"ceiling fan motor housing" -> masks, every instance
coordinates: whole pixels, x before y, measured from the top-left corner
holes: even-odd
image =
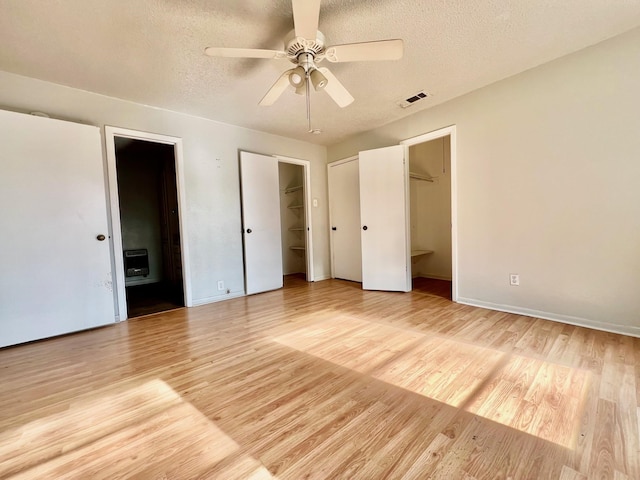
[[[285,38],[285,51],[290,61],[296,64],[303,63],[298,61],[301,54],[310,54],[314,59],[324,53],[325,47],[325,36],[319,31],[317,31],[315,40],[311,40],[295,36],[295,30],[292,30]],[[302,58],[308,58],[306,55]]]

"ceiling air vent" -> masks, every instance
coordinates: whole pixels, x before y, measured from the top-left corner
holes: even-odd
[[[400,107],[405,108],[409,107],[417,102],[430,96],[431,95],[423,91],[420,91],[415,94],[405,99],[398,101],[397,103]]]

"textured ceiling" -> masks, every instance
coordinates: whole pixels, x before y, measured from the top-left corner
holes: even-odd
[[[320,136],[307,133],[304,98],[287,91],[272,107],[258,107],[258,101],[290,63],[286,60],[263,60],[206,57],[202,50],[208,46],[282,49],[282,39],[293,26],[289,0],[0,0],[0,69],[110,96],[322,144],[332,144],[358,132],[374,128],[598,42],[640,25],[640,0],[487,0],[480,2],[464,0],[326,0],[322,2],[319,27],[330,45],[384,39],[403,38],[406,51],[401,61],[326,64],[353,95],[356,102],[340,110],[324,92],[311,94],[313,127],[324,130]],[[404,110],[395,102],[423,89],[434,96]]]

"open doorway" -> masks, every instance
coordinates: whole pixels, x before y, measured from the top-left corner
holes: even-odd
[[[245,278],[245,293],[249,295],[282,288],[285,274],[303,275],[307,281],[314,281],[311,215],[310,206],[310,162],[288,157],[263,155],[240,150],[240,170]]]
[[[310,282],[314,282],[314,266],[312,233],[312,217],[311,213],[313,201],[311,195],[311,166],[309,161],[283,156],[275,155],[278,162],[278,179],[280,196],[281,228],[283,272],[283,280],[286,284],[287,279],[302,279]]]
[[[113,254],[114,285],[117,302],[117,320],[122,321],[128,318],[192,305],[188,266],[188,254],[184,212],[185,205],[183,179],[182,140],[175,137],[106,126],[105,135],[110,203],[111,227],[110,237]]]
[[[408,196],[410,213],[409,217],[411,260],[412,289],[421,292],[454,300],[454,263],[452,204],[452,151],[454,130],[444,129],[443,130],[424,135],[403,143],[407,146],[409,173],[409,187]]]
[[[280,202],[281,234],[282,242],[283,275],[285,280],[294,277],[307,280],[307,244],[306,199],[304,181],[304,166],[280,161],[278,163]]]
[[[174,149],[172,145],[122,137],[114,137],[118,194],[124,268],[127,311],[128,318],[164,311],[184,306],[184,296],[181,261],[181,244]]]

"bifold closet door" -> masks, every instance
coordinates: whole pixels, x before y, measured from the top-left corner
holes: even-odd
[[[104,171],[100,130],[96,127],[0,110],[0,214],[0,225],[4,226],[0,240],[0,347],[21,343],[113,323],[115,319]]]
[[[330,205],[333,272],[333,277],[362,283],[362,270],[360,212],[360,206],[358,158],[350,161],[328,166],[328,174]]]
[[[409,269],[406,180],[407,176],[404,163],[404,146],[401,145],[360,152],[359,159],[362,267],[363,290],[411,291],[411,273]]]
[[[279,186],[278,161],[275,157],[245,152],[241,152],[240,159],[242,212],[246,294],[252,294],[282,288],[283,284],[283,278]]]

